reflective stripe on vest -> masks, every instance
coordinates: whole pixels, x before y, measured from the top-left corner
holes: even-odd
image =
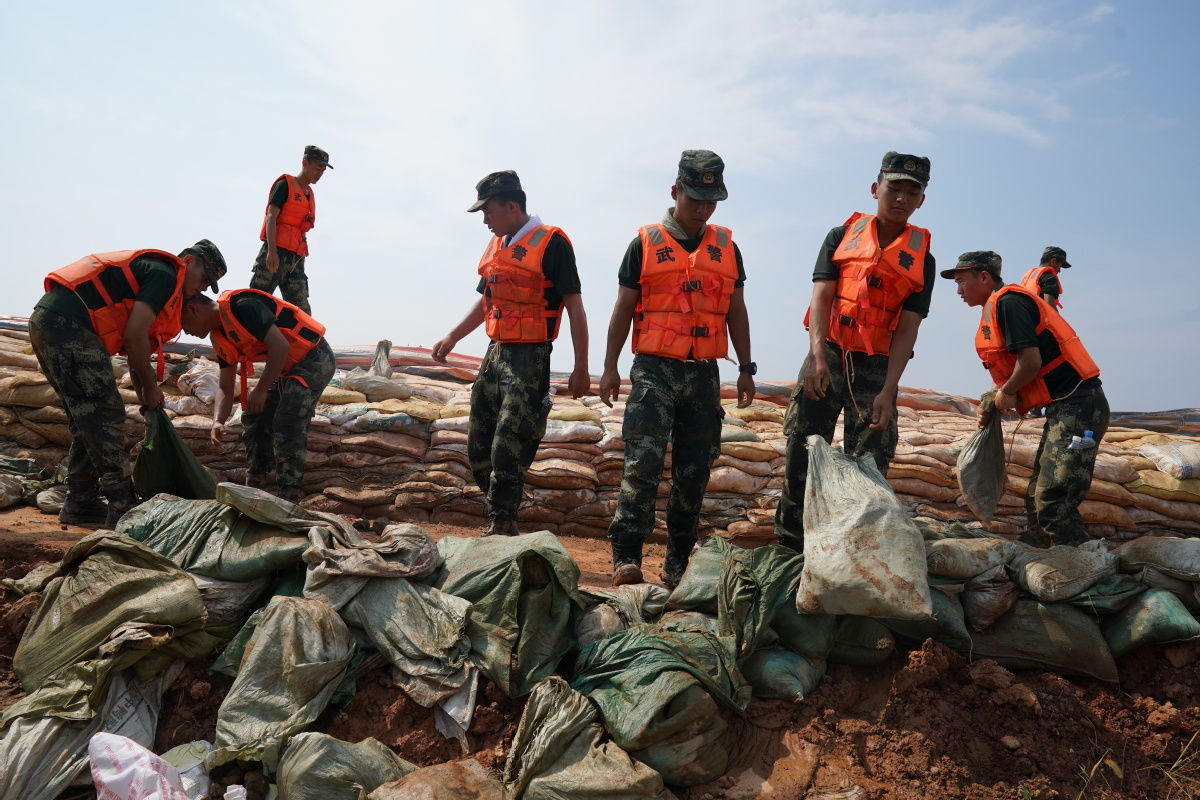
[[[1053,267],[1042,265],[1029,270],[1023,277],[1019,285],[1027,289],[1040,297],[1042,290],[1039,284],[1041,278],[1044,273],[1049,272],[1054,275],[1056,286],[1055,294],[1056,298],[1051,304],[1055,308],[1061,308],[1062,305],[1057,298],[1062,294],[1062,285],[1058,275],[1054,271]]]
[[[730,229],[708,225],[695,252],[687,253],[661,224],[643,226],[639,231],[642,248],[640,294],[634,318],[632,352],[652,354],[681,360],[723,358],[729,352],[726,319],[738,274],[736,255]]]
[[[847,229],[832,258],[838,269],[837,285],[831,306],[827,340],[839,345],[844,350],[887,355],[906,300],[924,289],[925,259],[929,249],[930,235],[927,230],[910,225],[885,248],[879,246],[875,216],[855,212],[846,222]],[[806,312],[805,325],[810,324]]]
[[[92,326],[110,355],[126,353],[125,331],[140,285],[131,268],[132,262],[144,256],[152,256],[176,268],[176,281],[173,293],[157,313],[148,330],[150,351],[157,353],[157,379],[163,380],[165,364],[162,352],[162,345],[176,338],[182,330],[182,316],[183,288],[186,272],[183,262],[175,255],[157,249],[141,249],[92,254],[50,273],[43,283],[47,292],[55,285],[62,285],[76,294],[86,309]],[[102,304],[97,307],[79,291],[85,287],[90,288]],[[106,286],[106,280],[115,282],[121,289],[115,299]]]
[[[260,296],[271,302],[278,329],[288,342],[289,348],[280,379],[293,378],[308,386],[307,381],[299,375],[290,375],[286,372],[295,367],[320,341],[325,332],[324,326],[298,307],[268,293],[253,289],[226,290],[217,299],[219,326],[213,330],[210,337],[217,357],[227,364],[238,367],[241,380],[240,392],[241,402],[245,405],[248,393],[247,379],[254,374],[253,361],[267,358],[269,350],[265,342],[257,338],[246,329],[232,311],[232,299],[249,293]],[[291,324],[281,321],[284,316],[291,316]]]
[[[526,236],[505,246],[502,237],[495,237],[488,245],[479,263],[478,272],[485,284],[482,300],[486,334],[493,340],[503,342],[552,342],[557,336],[561,320],[561,309],[548,308],[544,291],[555,285],[544,276],[543,265],[546,250],[554,234],[562,235],[570,243],[565,234],[557,227],[542,225],[535,228]],[[553,328],[547,324],[548,319],[553,321]]]
[[[306,257],[309,253],[305,234],[314,227],[316,210],[315,192],[311,184],[306,192],[293,175],[284,174],[272,184],[272,189],[279,180],[285,180],[287,187],[287,197],[276,218],[276,246]],[[272,206],[269,197],[260,234],[260,240],[266,242],[266,215]]]
[[[1016,406],[1021,415],[1060,399],[1051,397],[1044,376],[1065,362],[1084,380],[1099,376],[1100,370],[1082,344],[1078,336],[1067,322],[1034,292],[1013,283],[996,290],[984,305],[975,339],[976,350],[997,386],[1003,385],[1012,375],[1017,363],[1017,355],[1007,351],[1004,337],[999,325],[997,311],[999,300],[1008,293],[1022,294],[1034,300],[1039,314],[1039,321],[1035,329],[1037,336],[1048,330],[1058,344],[1060,356],[1042,365],[1034,379],[1017,391]]]

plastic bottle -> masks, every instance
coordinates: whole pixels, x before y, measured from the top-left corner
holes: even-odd
[[[1094,438],[1093,431],[1089,430],[1085,430],[1082,437],[1077,435],[1072,436],[1072,439],[1067,448],[1069,450],[1086,450],[1096,447],[1096,442]]]

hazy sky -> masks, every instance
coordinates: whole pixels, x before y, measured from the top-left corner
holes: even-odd
[[[681,149],[710,148],[725,158],[729,195],[712,220],[732,228],[745,257],[754,354],[762,379],[792,379],[808,345],[801,321],[811,292],[812,261],[826,232],[857,210],[873,211],[869,189],[884,150],[914,152],[932,158],[932,181],[914,223],[929,228],[940,268],[966,250],[994,249],[1004,257],[1006,278],[1017,281],[1049,243],[1066,248],[1074,268],[1064,272],[1064,312],[1100,366],[1114,410],[1150,410],[1200,405],[1197,160],[1200,152],[1200,5],[1192,2],[707,2],[447,2],[10,3],[0,35],[0,140],[8,174],[0,230],[8,247],[3,314],[27,315],[39,296],[45,273],[86,253],[140,247],[178,250],[204,236],[219,244],[231,268],[222,288],[247,285],[268,189],[276,175],[297,170],[303,145],[321,145],[335,166],[318,185],[318,218],[308,262],[313,309],[334,344],[432,345],[458,321],[475,298],[476,264],[489,236],[478,214],[466,214],[478,178],[500,168],[519,172],[533,212],[566,230],[575,244],[592,335],[590,369],[599,374],[620,257],[639,226],[661,218]],[[978,311],[964,306],[941,278],[903,383],[976,396],[989,383],[972,346]],[[554,356],[554,369],[572,368],[566,325]],[[458,352],[481,355],[487,340],[480,332],[460,342]]]

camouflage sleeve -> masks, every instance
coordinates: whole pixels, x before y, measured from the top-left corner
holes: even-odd
[[[640,237],[635,237],[628,247],[620,266],[618,274],[618,281],[621,286],[640,291],[640,277],[643,255]]]
[[[1039,321],[1039,314],[1035,302],[1027,296],[1012,291],[1000,298],[997,307],[997,322],[1009,353],[1015,353],[1023,349],[1039,346],[1036,328]]]
[[[131,270],[140,284],[135,300],[146,302],[156,314],[163,308],[174,293],[177,275],[174,266],[158,258],[146,256],[132,261]]]
[[[926,252],[924,267],[924,285],[922,291],[909,296],[902,306],[903,310],[912,311],[919,314],[923,317],[927,317],[930,307],[933,288],[936,281],[936,262],[932,252]]]
[[[836,226],[829,231],[822,244],[815,263],[813,275],[813,281],[826,280],[837,280],[839,273],[839,269],[833,261],[833,256],[839,246],[848,226]]]
[[[581,293],[581,284],[574,252],[570,242],[563,236],[555,234],[548,243],[542,265],[544,277],[550,281],[556,294],[560,296],[564,295]]]

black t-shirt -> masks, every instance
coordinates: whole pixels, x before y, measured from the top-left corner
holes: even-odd
[[[273,184],[270,194],[269,204],[282,209],[288,198],[288,181],[281,177]],[[311,189],[307,187],[304,191],[306,198],[310,195]]]
[[[1015,354],[1023,349],[1038,347],[1043,365],[1057,358],[1061,353],[1058,343],[1048,329],[1037,335],[1036,328],[1040,321],[1040,313],[1036,302],[1030,298],[1017,292],[1008,292],[998,300],[996,312],[997,322],[1009,353]],[[1102,385],[1099,376],[1082,381],[1079,374],[1070,364],[1065,362],[1044,375],[1050,397],[1056,400],[1089,394]]]
[[[570,242],[561,234],[556,232],[552,236],[545,249],[542,262],[542,270],[544,277],[553,284],[543,291],[547,310],[560,310],[563,303],[563,295],[581,294],[581,285],[574,252]],[[546,319],[548,335],[553,335],[558,319],[554,318]],[[482,276],[477,285],[477,292],[484,295],[486,287]]]
[[[633,239],[627,249],[619,268],[618,277],[618,282],[622,286],[640,291],[640,280],[643,258],[643,250],[640,235]],[[746,279],[742,254],[734,241],[734,249],[737,266],[737,278],[735,282],[735,288],[742,287]],[[703,236],[703,232],[698,236],[685,239],[678,239],[672,237],[687,253],[692,253],[700,246]]]
[[[230,302],[231,313],[246,329],[253,336],[260,341],[264,341],[267,334],[271,327],[278,324],[278,319],[274,312],[275,305],[271,300],[256,294],[248,292],[244,294],[235,295]],[[218,359],[219,365],[223,367],[232,366],[222,360]]]
[[[157,315],[174,293],[177,277],[176,267],[158,256],[146,255],[131,261],[130,268],[139,285],[135,300],[146,302]],[[105,305],[102,297],[89,286],[80,287],[78,293],[56,283],[35,305],[91,327],[88,308],[95,310]],[[124,280],[117,268],[110,268],[101,274],[101,281],[112,298],[117,301],[125,299],[129,296],[123,293]]]
[[[1051,295],[1058,297],[1061,293],[1059,277],[1051,269],[1042,273],[1037,280],[1040,295]]]
[[[840,270],[833,257],[843,238],[848,226],[843,225],[832,228],[828,233],[820,248],[814,268],[813,281],[838,279]],[[909,296],[902,305],[903,310],[919,313],[923,318],[928,316],[934,283],[936,278],[936,260],[930,251],[926,251],[924,262],[924,284],[922,290]]]

